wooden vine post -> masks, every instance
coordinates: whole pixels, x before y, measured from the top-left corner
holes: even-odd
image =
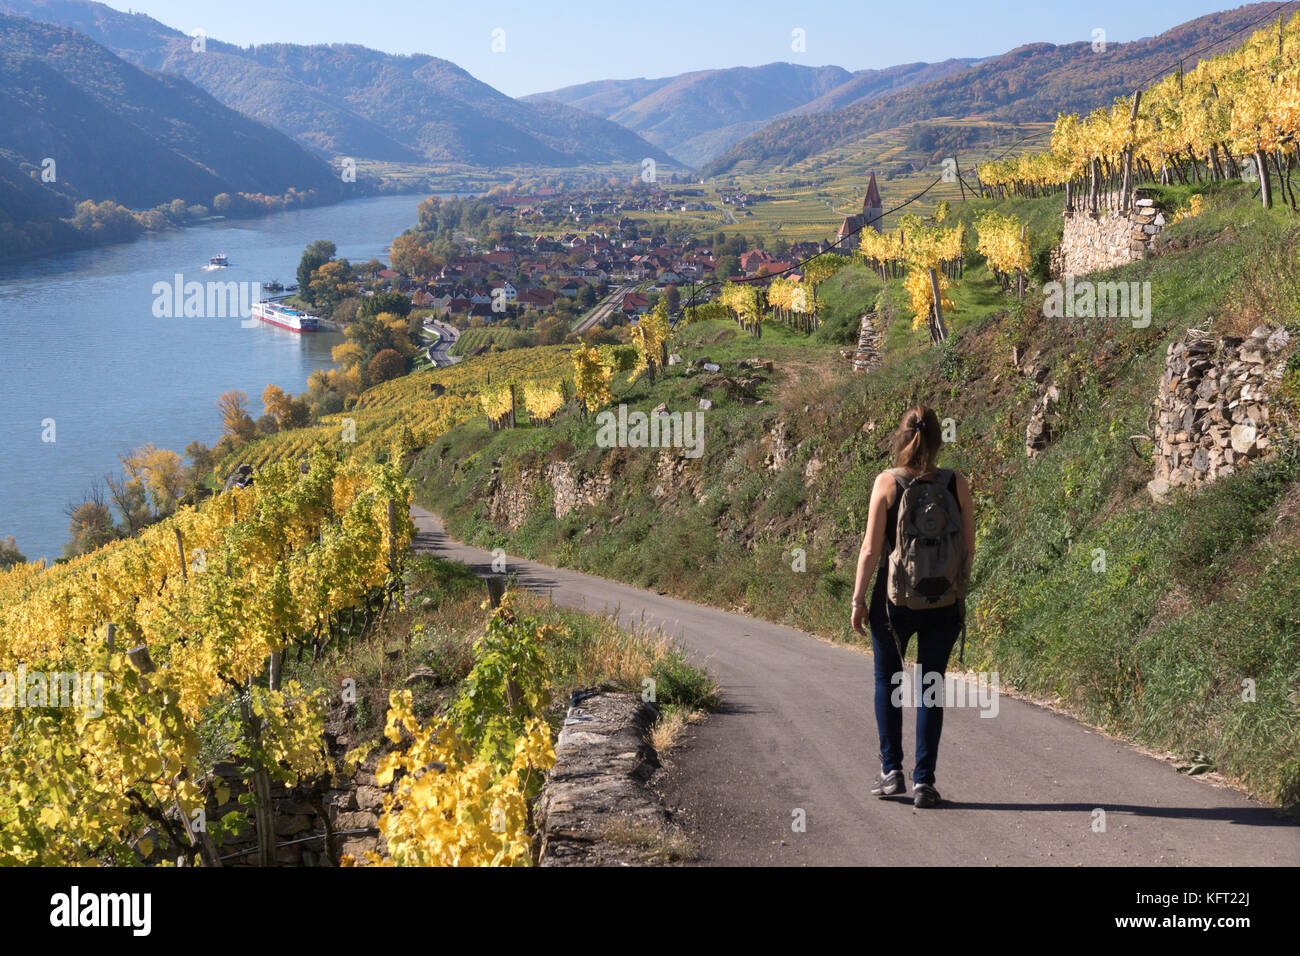
[[[1141,90],[1136,90],[1133,95],[1129,126],[1129,140],[1125,148],[1123,178],[1121,189],[1120,208],[1122,212],[1127,212],[1130,207],[1130,195],[1133,184],[1133,146],[1132,139],[1135,128],[1141,95]]]
[[[930,327],[931,344],[941,343],[946,340],[946,330],[943,319],[939,284],[936,270],[932,267],[928,269],[933,298],[933,304]]]

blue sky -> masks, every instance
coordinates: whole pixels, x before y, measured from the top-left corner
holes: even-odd
[[[994,55],[1028,42],[1091,41],[1094,28],[1105,29],[1108,41],[1126,41],[1159,33],[1186,20],[1237,4],[1198,0],[1073,0],[1067,3],[919,0],[886,3],[831,0],[807,4],[761,0],[724,4],[702,0],[604,0],[545,0],[541,3],[453,3],[419,0],[114,0],[108,5],[143,12],[187,33],[201,27],[209,36],[234,43],[288,42],[307,43],[352,42],[395,53],[425,53],[449,59],[503,92],[517,96],[597,79],[664,76],[695,70],[786,61],[810,65],[834,64],[853,70],[956,57]],[[792,49],[794,30],[804,30],[804,52]],[[497,45],[505,50],[493,51],[493,31],[500,29]]]

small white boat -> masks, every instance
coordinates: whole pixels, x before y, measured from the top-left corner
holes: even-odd
[[[228,257],[223,253],[210,258],[209,263],[209,267],[214,268],[224,268],[229,266]]]

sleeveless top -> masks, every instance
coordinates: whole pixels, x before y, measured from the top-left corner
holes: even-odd
[[[870,604],[874,605],[887,599],[888,559],[896,544],[898,514],[899,504],[901,500],[901,490],[896,479],[894,500],[888,507],[885,518],[885,539],[883,549],[878,564],[878,570]],[[953,471],[947,488],[961,507],[957,490],[957,471]]]

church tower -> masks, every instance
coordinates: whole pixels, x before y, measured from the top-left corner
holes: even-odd
[[[864,199],[862,216],[865,227],[873,228],[878,232],[882,232],[882,222],[883,210],[875,175],[874,170],[870,176],[867,192]]]

